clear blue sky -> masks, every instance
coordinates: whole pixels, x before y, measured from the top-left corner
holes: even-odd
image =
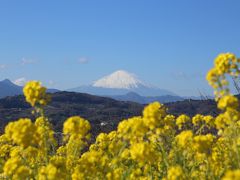
[[[14,81],[20,78],[27,80],[35,79],[42,81],[46,86],[65,89],[87,84],[117,70],[122,69],[135,74],[141,79],[162,88],[168,89],[180,95],[198,95],[198,90],[208,94],[212,92],[205,79],[205,74],[212,66],[214,58],[221,52],[233,52],[240,57],[240,0],[234,0],[125,0],[41,0],[37,1],[29,0],[1,0],[0,5],[0,80],[8,78]]]

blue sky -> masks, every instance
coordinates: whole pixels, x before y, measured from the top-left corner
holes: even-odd
[[[46,86],[62,89],[66,89],[90,83],[117,70],[122,69],[135,74],[141,79],[162,88],[168,89],[180,95],[199,95],[199,91],[209,95],[212,91],[205,79],[205,74],[212,66],[214,58],[221,52],[233,52],[240,57],[240,0],[234,0],[161,0],[73,0],[69,1],[59,0],[43,0],[39,1],[25,0],[2,0],[0,4],[0,80],[8,78],[13,81],[21,79],[18,81],[35,79],[42,81]]]

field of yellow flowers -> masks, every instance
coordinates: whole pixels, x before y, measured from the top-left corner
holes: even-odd
[[[178,117],[168,114],[166,108],[158,102],[153,103],[147,106],[143,111],[143,115],[138,117],[133,117],[120,122],[117,129],[108,134],[102,133],[98,135],[94,144],[89,144],[90,135],[89,131],[91,127],[88,121],[80,117],[76,116],[68,118],[64,123],[62,139],[59,141],[48,120],[44,113],[43,107],[47,105],[51,98],[46,92],[46,88],[36,81],[32,81],[26,84],[24,88],[24,93],[26,100],[34,109],[33,113],[38,117],[34,120],[23,118],[17,121],[9,123],[5,128],[5,134],[0,136],[0,179],[12,179],[16,180],[27,179],[52,180],[71,179],[77,180],[88,179],[106,179],[110,180],[139,179],[163,179],[167,180],[210,179],[221,179],[225,180],[236,179],[240,179],[240,116],[238,99],[230,93],[227,80],[229,76],[234,78],[238,78],[240,72],[239,67],[240,60],[233,54],[227,53],[218,55],[215,61],[214,66],[207,75],[207,80],[214,89],[218,107],[223,112],[216,117],[205,116],[198,114],[191,118],[184,114]]]

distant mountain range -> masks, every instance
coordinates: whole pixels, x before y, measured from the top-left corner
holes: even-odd
[[[2,81],[0,81],[0,98],[2,98],[8,96],[12,96],[22,94],[22,87],[15,84],[10,81],[11,80],[6,79]]]
[[[6,80],[0,81],[0,98],[3,98],[8,96],[12,96],[19,95],[23,94],[23,87],[21,86],[19,86],[15,84],[8,79],[4,79]],[[47,92],[52,93],[57,92],[60,90],[54,89],[48,89]]]
[[[68,89],[68,91],[86,93],[103,96],[115,96],[124,95],[128,93],[133,92],[138,94],[141,96],[167,96],[165,95],[177,96],[176,94],[168,90],[164,89],[160,89],[160,88],[149,85],[140,80],[133,74],[127,72],[123,70],[119,70],[94,82],[90,85],[84,86],[80,86],[76,88]]]
[[[120,70],[102,78],[88,86],[79,86],[81,87],[66,90],[72,92],[78,92],[107,97],[117,100],[124,101],[129,101],[138,103],[143,104],[147,104],[156,101],[163,103],[182,101],[185,99],[201,99],[196,97],[192,98],[193,97],[181,97],[170,91],[152,86],[148,85],[140,80],[134,75],[125,71]],[[15,84],[9,80],[5,79],[6,80],[0,81],[0,98],[3,98],[9,96],[19,95],[23,94],[23,87]],[[48,89],[47,92],[52,93],[60,91],[55,89]]]
[[[152,102],[157,101],[162,103],[166,103],[179,101],[183,101],[185,99],[179,96],[166,95],[160,96],[140,96],[139,94],[132,92],[130,92],[125,95],[108,96],[116,100],[123,101],[127,101],[136,102],[142,104],[148,104]]]

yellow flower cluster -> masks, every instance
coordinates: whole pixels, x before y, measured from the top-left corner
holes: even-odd
[[[222,110],[225,110],[227,108],[238,109],[239,106],[238,99],[232,95],[227,95],[223,97],[219,100],[218,104],[218,108]]]
[[[39,105],[41,106],[45,106],[50,100],[50,96],[46,94],[46,88],[42,86],[41,87],[41,83],[37,81],[31,81],[27,83],[24,88],[23,91],[26,98],[26,101],[32,105],[33,106]]]
[[[210,153],[207,151],[211,150],[211,146],[213,143],[215,137],[213,136],[215,135],[209,134],[205,135],[201,135],[195,136],[193,140],[194,140],[194,147],[198,152],[203,153]]]
[[[19,120],[15,122],[11,122],[6,126],[5,133],[8,138],[13,140],[13,142],[21,146],[26,147],[30,145],[35,144],[37,140],[36,128],[34,124],[32,123],[30,119],[19,119]]]
[[[184,115],[180,115],[176,120],[176,123],[179,129],[181,130],[183,127],[185,125],[189,122],[191,121],[190,117],[187,117],[189,116],[182,114]]]
[[[78,116],[73,116],[75,117],[71,117],[66,120],[64,124],[63,133],[65,134],[69,134],[71,135],[76,134],[80,135],[84,137],[90,129],[90,125],[88,121]]]
[[[224,176],[222,180],[238,180],[240,176],[240,170],[236,170],[232,171],[228,171],[225,176]]]
[[[175,138],[180,147],[184,148],[185,147],[191,144],[192,142],[193,134],[191,130],[186,130],[188,131],[183,131],[179,134],[175,137],[177,138]]]
[[[171,180],[184,180],[185,178],[184,179],[184,174],[182,168],[179,166],[174,166],[170,167],[167,173],[168,174],[166,179],[165,177],[164,179]]]
[[[228,86],[229,84],[228,80],[227,79],[227,75],[229,75],[233,77],[234,78],[238,77],[240,72],[239,68],[240,58],[237,58],[234,54],[230,53],[224,53],[226,54],[221,54],[215,59],[214,68],[213,68],[208,72],[207,77],[206,77],[209,83],[215,90],[216,100],[217,100],[223,96],[228,95],[229,95],[230,91]]]
[[[4,134],[0,136],[0,177],[7,179],[17,179],[59,180],[71,179],[75,180],[90,179],[97,179],[118,180],[127,179],[134,180],[138,179],[143,180],[157,179],[172,180],[203,179],[230,180],[235,180],[240,179],[240,112],[237,98],[230,94],[227,90],[227,85],[225,77],[228,74],[235,77],[239,74],[238,66],[239,60],[233,54],[221,54],[215,61],[215,67],[208,73],[208,79],[217,92],[218,107],[224,112],[215,117],[198,114],[193,117],[182,115],[176,117],[167,113],[167,109],[162,104],[155,102],[145,107],[143,111],[143,115],[126,119],[120,122],[116,130],[109,133],[101,133],[96,137],[96,141],[90,145],[90,132],[91,127],[88,121],[78,116],[71,117],[66,120],[63,126],[63,130],[62,139],[56,135],[43,111],[35,120],[23,119],[10,123],[6,126]],[[41,109],[47,104],[48,100],[45,89],[37,82],[29,82],[23,90],[27,100],[33,107]]]

